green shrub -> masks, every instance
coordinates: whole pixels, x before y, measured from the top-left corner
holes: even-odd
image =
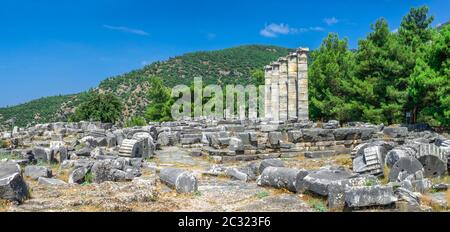
[[[70,116],[69,120],[75,122],[84,120],[91,121],[100,121],[106,123],[114,123],[119,120],[122,115],[122,111],[123,107],[119,99],[114,95],[110,93],[105,94],[101,94],[92,92],[87,98],[77,109],[74,114]]]
[[[144,119],[146,118],[140,117],[133,117],[126,122],[126,127],[144,126],[148,125],[147,124],[146,120]]]
[[[6,148],[7,145],[6,142],[0,139],[0,148]]]

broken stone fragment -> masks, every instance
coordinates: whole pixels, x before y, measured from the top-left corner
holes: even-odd
[[[53,159],[53,153],[51,149],[42,147],[36,147],[33,149],[33,153],[34,157],[37,161],[41,161],[47,163],[51,162]]]
[[[408,128],[404,127],[386,127],[383,129],[383,133],[388,136],[394,138],[406,137],[408,133]]]
[[[281,142],[282,142],[283,137],[281,132],[270,132],[268,137],[270,146],[274,148],[275,148],[279,147]]]
[[[359,187],[352,187],[348,188],[345,192],[345,202],[347,207],[352,208],[362,207],[377,206],[384,206],[389,205],[397,201],[397,197],[395,196],[394,191],[392,186],[361,186],[363,187],[357,186]]]
[[[72,184],[81,184],[85,182],[85,176],[87,175],[88,171],[88,169],[83,167],[81,167],[73,170],[69,176],[69,183]]]
[[[0,162],[0,199],[4,199],[6,200],[13,201],[21,203],[29,197],[29,189],[22,176],[20,167],[16,164],[12,162]]]
[[[259,168],[259,172],[261,173],[268,167],[285,167],[285,166],[284,162],[280,159],[264,159],[260,164]]]
[[[411,191],[407,189],[403,188],[400,187],[400,188],[395,189],[394,193],[398,198],[398,200],[402,200],[407,202],[412,206],[419,206],[420,204],[421,194],[414,192]]]
[[[280,167],[266,167],[258,180],[258,185],[261,186],[273,187],[279,189],[286,189],[293,192],[298,192],[299,190],[297,186],[303,181],[303,178],[309,173],[305,170],[302,170],[290,168]]]
[[[53,186],[59,186],[66,185],[67,183],[61,180],[57,179],[47,178],[43,177],[39,177],[38,182],[38,184],[42,185]]]
[[[151,157],[155,155],[156,146],[155,146],[153,138],[150,133],[144,132],[138,132],[140,133],[135,133],[132,138],[133,139],[143,143],[143,148],[142,155],[137,157],[146,158]]]
[[[328,196],[329,192],[329,185],[338,183],[348,179],[354,175],[342,167],[326,167],[319,170],[312,172],[305,177],[301,183],[297,187],[302,191],[308,191],[312,192],[321,196]]]
[[[198,182],[196,177],[191,172],[179,169],[171,168],[166,168],[161,170],[159,174],[160,180],[168,186],[174,189],[179,193],[192,193],[197,191],[198,187]]]
[[[439,177],[444,176],[447,171],[448,160],[448,156],[447,151],[433,144],[422,144],[418,147],[418,151],[415,156],[424,167],[424,176],[427,178],[435,178]]]
[[[24,170],[24,175],[33,179],[36,180],[40,177],[44,177],[49,178],[52,176],[52,172],[48,167],[36,166],[26,166]]]
[[[91,153],[92,149],[87,147],[83,148],[74,152],[75,155],[79,157],[90,157],[91,155]]]
[[[249,181],[249,178],[247,174],[241,171],[236,168],[227,168],[226,171],[226,175],[230,177],[231,179],[238,180],[246,182]]]
[[[353,171],[360,174],[383,175],[384,161],[387,151],[382,146],[374,145],[368,145],[366,146],[362,146],[357,153],[356,157],[353,161]]]
[[[244,150],[244,144],[242,140],[238,138],[231,138],[229,142],[229,147],[228,147],[230,151],[239,152],[245,151]]]
[[[129,181],[136,177],[141,175],[140,168],[130,167],[127,159],[123,159],[109,160],[100,160],[94,163],[91,169],[92,177],[92,181],[95,183],[101,183],[107,181],[120,182]]]
[[[380,183],[377,177],[370,175],[361,175],[363,176],[358,176],[350,178],[346,180],[334,182],[328,185],[328,198],[327,200],[329,209],[343,209],[345,206],[345,201],[344,197],[346,189],[350,187],[363,186],[375,186],[380,184]]]
[[[399,180],[399,176],[401,172],[402,173],[406,172],[407,175],[415,174],[418,171],[423,171],[424,169],[422,165],[416,158],[412,157],[403,157],[398,160],[393,166],[390,171],[389,176],[389,181],[391,182],[395,182]]]
[[[327,141],[331,141],[335,140],[334,135],[332,132],[331,134],[329,130],[321,129],[304,129],[303,128],[302,133],[303,142],[312,142]]]
[[[339,126],[339,121],[335,120],[331,120],[323,125],[323,129],[337,129]]]

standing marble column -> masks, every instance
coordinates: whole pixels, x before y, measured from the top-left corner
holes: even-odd
[[[271,102],[272,94],[272,66],[268,65],[269,66],[265,66],[265,106],[264,104],[265,119],[269,121],[272,120],[272,106]]]
[[[298,81],[297,85],[298,95],[298,121],[305,121],[309,120],[309,112],[308,89],[308,58],[309,48],[301,48],[297,50],[298,56]]]
[[[283,122],[287,121],[288,117],[288,63],[287,59],[283,57],[279,59],[280,67],[279,85],[280,97],[280,109],[279,107],[280,114],[279,112],[280,121],[284,121]]]
[[[288,120],[295,120],[298,118],[297,115],[297,102],[298,104],[297,95],[297,89],[298,67],[298,58],[297,53],[292,53],[287,57],[288,61]]]
[[[272,118],[273,121],[278,122],[280,121],[280,94],[279,87],[280,67],[280,63],[276,62],[272,63],[272,83],[271,81],[272,89],[272,96],[271,100]]]

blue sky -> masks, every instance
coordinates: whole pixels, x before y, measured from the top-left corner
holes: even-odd
[[[103,79],[130,71],[157,60],[162,60],[191,51],[220,49],[245,44],[268,44],[289,47],[309,47],[313,49],[319,46],[323,38],[330,32],[338,32],[340,36],[349,38],[351,47],[356,47],[358,39],[363,38],[370,30],[370,24],[380,17],[385,17],[389,22],[392,30],[398,27],[402,18],[410,8],[426,4],[436,18],[434,25],[450,20],[450,0],[379,0],[375,1],[325,0],[254,1],[248,0],[205,1],[141,0],[80,0],[76,1],[62,0],[18,0],[14,1],[0,0],[0,107],[22,103],[39,97],[80,92],[95,86]]]

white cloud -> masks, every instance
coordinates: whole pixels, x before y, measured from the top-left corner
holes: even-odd
[[[340,19],[339,21],[336,17],[332,17],[330,18],[326,18],[322,20],[329,26],[331,26],[335,24],[339,23]]]
[[[119,26],[103,25],[103,27],[112,30],[120,31],[122,32],[134,34],[144,36],[149,36],[149,33],[146,32],[142,30],[138,29],[128,28],[130,27]]]
[[[269,37],[274,38],[281,34],[284,35],[286,35],[290,33],[295,33],[295,30],[297,29],[291,29],[289,26],[289,25],[281,23],[281,24],[272,23],[270,24],[265,26],[265,28],[260,31],[260,34],[265,37]]]
[[[280,35],[286,35],[291,34],[302,33],[312,31],[324,31],[324,28],[320,27],[299,28],[293,28],[286,24],[282,23],[279,24],[273,23],[267,25],[260,31],[260,35],[265,36],[263,37],[275,38],[279,36]]]
[[[309,30],[312,31],[316,31],[320,32],[326,30],[324,28],[320,27],[310,27]]]

